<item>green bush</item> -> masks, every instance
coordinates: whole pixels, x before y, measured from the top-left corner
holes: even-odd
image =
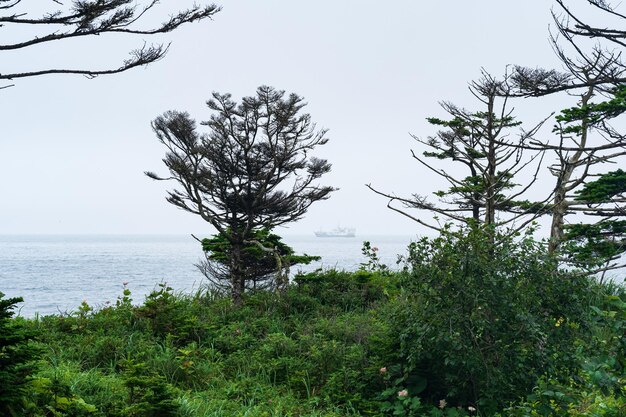
[[[604,294],[597,306],[592,306],[593,318],[592,334],[591,340],[586,343],[579,343],[580,347],[578,351],[580,366],[576,371],[571,373],[563,380],[542,377],[537,386],[524,402],[509,408],[503,416],[520,417],[594,417],[598,416],[611,417],[626,416],[626,295],[621,288],[616,293]],[[600,293],[608,288],[599,288]]]
[[[319,270],[311,273],[297,275],[294,279],[298,286],[298,292],[312,297],[323,305],[332,306],[346,311],[371,307],[376,302],[386,299],[389,294],[395,291],[394,276],[377,272],[361,270],[354,272],[340,271],[332,269],[324,271]]]
[[[34,332],[30,331],[21,320],[12,319],[14,309],[17,303],[22,302],[23,298],[4,298],[4,294],[0,291],[0,415],[7,416],[20,416],[22,411],[22,402],[27,384],[35,368],[35,361],[38,357],[39,350],[32,342],[35,336]]]
[[[409,395],[419,394],[433,403],[443,400],[454,406],[475,407],[484,413],[490,414],[531,390],[539,377],[546,373],[566,373],[576,366],[575,342],[588,326],[586,315],[590,285],[588,279],[558,270],[555,262],[546,256],[544,247],[529,236],[520,237],[516,240],[481,228],[457,231],[446,230],[436,239],[423,239],[411,245],[402,281],[402,295],[389,306],[389,321],[397,333],[399,342],[398,371],[394,377],[405,380]]]

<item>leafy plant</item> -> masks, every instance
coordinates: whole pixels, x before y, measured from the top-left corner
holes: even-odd
[[[23,301],[22,297],[4,298],[4,294],[0,291],[0,415],[11,416],[20,416],[22,408],[22,401],[27,388],[27,384],[36,368],[35,362],[41,351],[33,342],[36,335],[20,321],[12,319],[13,311],[18,303]]]
[[[472,406],[488,414],[518,397],[520,392],[529,392],[541,374],[575,368],[575,340],[588,325],[585,310],[590,285],[586,278],[558,271],[554,260],[546,256],[544,247],[529,236],[520,236],[517,241],[486,228],[477,227],[459,231],[445,230],[437,239],[426,238],[411,244],[404,276],[401,282],[403,293],[398,301],[400,305],[389,319],[398,333],[401,342],[399,359],[406,375],[416,374],[426,379],[428,385],[421,396],[434,402],[444,399],[455,406]]]
[[[383,275],[387,275],[390,274],[390,270],[388,266],[382,263],[380,258],[378,254],[378,247],[372,246],[369,241],[364,241],[361,251],[363,255],[368,261],[360,264],[360,270],[372,272],[376,272]]]
[[[164,417],[177,417],[179,406],[175,400],[175,396],[171,388],[165,381],[163,377],[154,374],[147,369],[145,363],[138,363],[132,360],[128,360],[124,365],[124,384],[129,388],[129,404],[124,410],[123,415],[130,417],[151,417],[155,416]]]

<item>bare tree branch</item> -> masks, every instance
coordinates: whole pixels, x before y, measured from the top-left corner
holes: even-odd
[[[133,0],[92,0],[75,2],[67,12],[54,11],[41,17],[28,18],[26,12],[7,14],[1,14],[3,10],[7,13],[13,8],[19,5],[20,0],[0,3],[0,25],[8,27],[29,26],[51,27],[47,34],[34,36],[22,41],[0,45],[0,51],[20,50],[51,42],[68,40],[73,38],[92,37],[112,33],[128,35],[152,35],[171,32],[184,24],[212,18],[221,8],[213,4],[203,6],[197,5],[172,15],[168,20],[154,27],[140,28],[134,25],[159,4],[159,0],[151,0],[142,7],[136,6]],[[120,66],[106,69],[64,68],[47,68],[39,70],[26,70],[19,72],[0,72],[0,80],[9,80],[55,74],[78,74],[91,78],[101,75],[116,74],[140,66],[144,66],[159,60],[167,53],[169,45],[158,44],[149,46],[145,46],[132,50],[128,59],[122,62]]]

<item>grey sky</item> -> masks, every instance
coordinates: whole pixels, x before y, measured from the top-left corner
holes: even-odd
[[[150,129],[150,121],[166,110],[186,110],[199,121],[209,117],[205,103],[212,91],[229,92],[236,98],[254,93],[257,86],[265,84],[304,96],[309,104],[307,109],[319,126],[328,128],[331,141],[317,153],[333,162],[333,170],[323,182],[342,188],[327,201],[314,205],[305,219],[293,225],[287,233],[310,233],[319,227],[332,228],[338,224],[356,227],[358,233],[411,234],[418,230],[415,224],[386,209],[386,201],[365,188],[365,182],[399,194],[432,192],[435,179],[410,158],[409,150],[416,147],[408,133],[425,136],[435,132],[424,120],[429,116],[444,116],[437,103],[445,99],[473,109],[478,106],[467,90],[467,83],[478,77],[482,66],[496,76],[503,73],[507,64],[553,67],[558,65],[547,39],[551,2],[500,0],[449,1],[294,1],[222,0],[223,10],[213,20],[190,25],[167,37],[173,41],[167,58],[147,68],[92,80],[74,76],[55,76],[18,80],[15,87],[0,91],[1,136],[0,193],[0,233],[212,233],[212,229],[203,221],[164,202],[166,184],[154,182],[143,175],[145,169],[164,174],[163,149]],[[2,54],[2,70],[32,69],[48,62],[110,66],[123,59],[127,50],[142,44],[143,38],[107,37],[88,41],[46,46],[26,52]],[[515,104],[532,124],[553,110],[546,100],[538,110],[534,101]]]

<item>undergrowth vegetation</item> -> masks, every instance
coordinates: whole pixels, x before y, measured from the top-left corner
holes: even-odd
[[[626,298],[620,286],[600,285],[583,275],[559,270],[540,244],[523,235],[513,239],[478,230],[458,232],[448,231],[435,239],[424,239],[412,244],[399,272],[392,272],[377,259],[375,249],[366,244],[363,252],[370,259],[356,272],[329,270],[300,275],[282,292],[249,292],[241,306],[235,306],[229,297],[206,291],[190,295],[176,293],[163,283],[139,305],[134,304],[129,290],[125,287],[116,304],[95,310],[84,302],[73,315],[42,317],[28,320],[10,316],[17,299],[2,300],[0,344],[0,415],[38,417],[59,416],[260,416],[621,416],[626,415],[624,358],[626,354]]]

